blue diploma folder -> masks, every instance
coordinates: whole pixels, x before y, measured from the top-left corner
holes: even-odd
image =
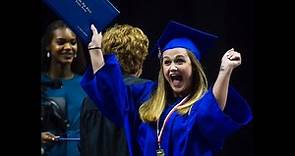
[[[43,0],[62,20],[66,22],[69,27],[77,34],[84,44],[88,44],[90,42],[92,34],[90,27],[91,23],[95,25],[98,31],[102,31],[118,16],[120,12],[107,0]]]

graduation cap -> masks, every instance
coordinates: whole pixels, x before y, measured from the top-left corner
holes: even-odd
[[[218,37],[214,35],[198,30],[182,24],[178,23],[174,21],[170,21],[167,25],[162,34],[157,42],[157,46],[159,54],[158,56],[161,56],[164,51],[169,49],[178,48],[185,48],[192,52],[199,61],[201,58],[201,54],[206,52],[209,50],[208,49],[212,48],[214,44]]]

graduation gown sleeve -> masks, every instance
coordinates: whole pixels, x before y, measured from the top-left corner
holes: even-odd
[[[154,84],[151,80],[143,83],[130,85],[125,85],[123,79],[124,79],[122,75],[120,70],[120,66],[114,54],[105,55],[105,64],[100,70],[93,74],[91,67],[86,71],[81,82],[81,86],[92,100],[93,100],[103,113],[105,115],[117,125],[122,127],[122,123],[126,120],[131,120],[132,115],[132,120],[137,118],[133,115],[137,115],[138,109],[140,105],[144,101],[150,96]]]
[[[84,90],[106,116],[113,121],[116,125],[121,126],[120,116],[122,116],[122,113],[118,107],[113,106],[116,105],[122,107],[121,109],[124,109],[125,102],[124,93],[125,88],[123,84],[123,79],[120,73],[119,65],[113,55],[105,55],[105,65],[98,71],[94,75],[92,68],[88,68],[84,74],[80,84]]]
[[[200,132],[207,140],[212,146],[215,150],[221,149],[223,142],[225,138],[239,129],[244,125],[251,121],[252,117],[252,113],[251,112],[248,104],[238,93],[234,88],[230,86],[229,88],[227,102],[224,111],[220,109],[216,100],[214,96],[211,88],[202,98],[192,109],[192,114],[195,114],[195,121],[194,119],[195,126],[198,126]]]

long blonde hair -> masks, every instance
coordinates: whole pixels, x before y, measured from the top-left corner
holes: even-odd
[[[140,106],[139,111],[140,117],[143,122],[152,122],[158,120],[165,107],[167,100],[168,94],[171,95],[172,90],[167,81],[168,80],[165,80],[162,68],[161,68],[159,73],[158,80],[158,86],[155,93],[153,94],[151,98]],[[177,109],[180,114],[186,114],[195,102],[201,98],[203,94],[207,91],[208,86],[208,82],[206,76],[202,67],[200,63],[196,58],[191,52],[187,50],[188,55],[192,63],[192,68],[194,75],[193,74],[192,91],[190,92],[194,93],[189,97],[189,100],[182,105]],[[161,63],[162,65],[162,61],[161,59]]]

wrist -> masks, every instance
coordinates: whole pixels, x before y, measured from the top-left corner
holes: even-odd
[[[233,68],[228,67],[230,66],[225,66],[221,65],[220,68],[219,72],[221,73],[230,74],[232,72]]]
[[[90,50],[101,49],[101,47],[99,46],[95,46],[97,47],[88,47],[89,52]]]

